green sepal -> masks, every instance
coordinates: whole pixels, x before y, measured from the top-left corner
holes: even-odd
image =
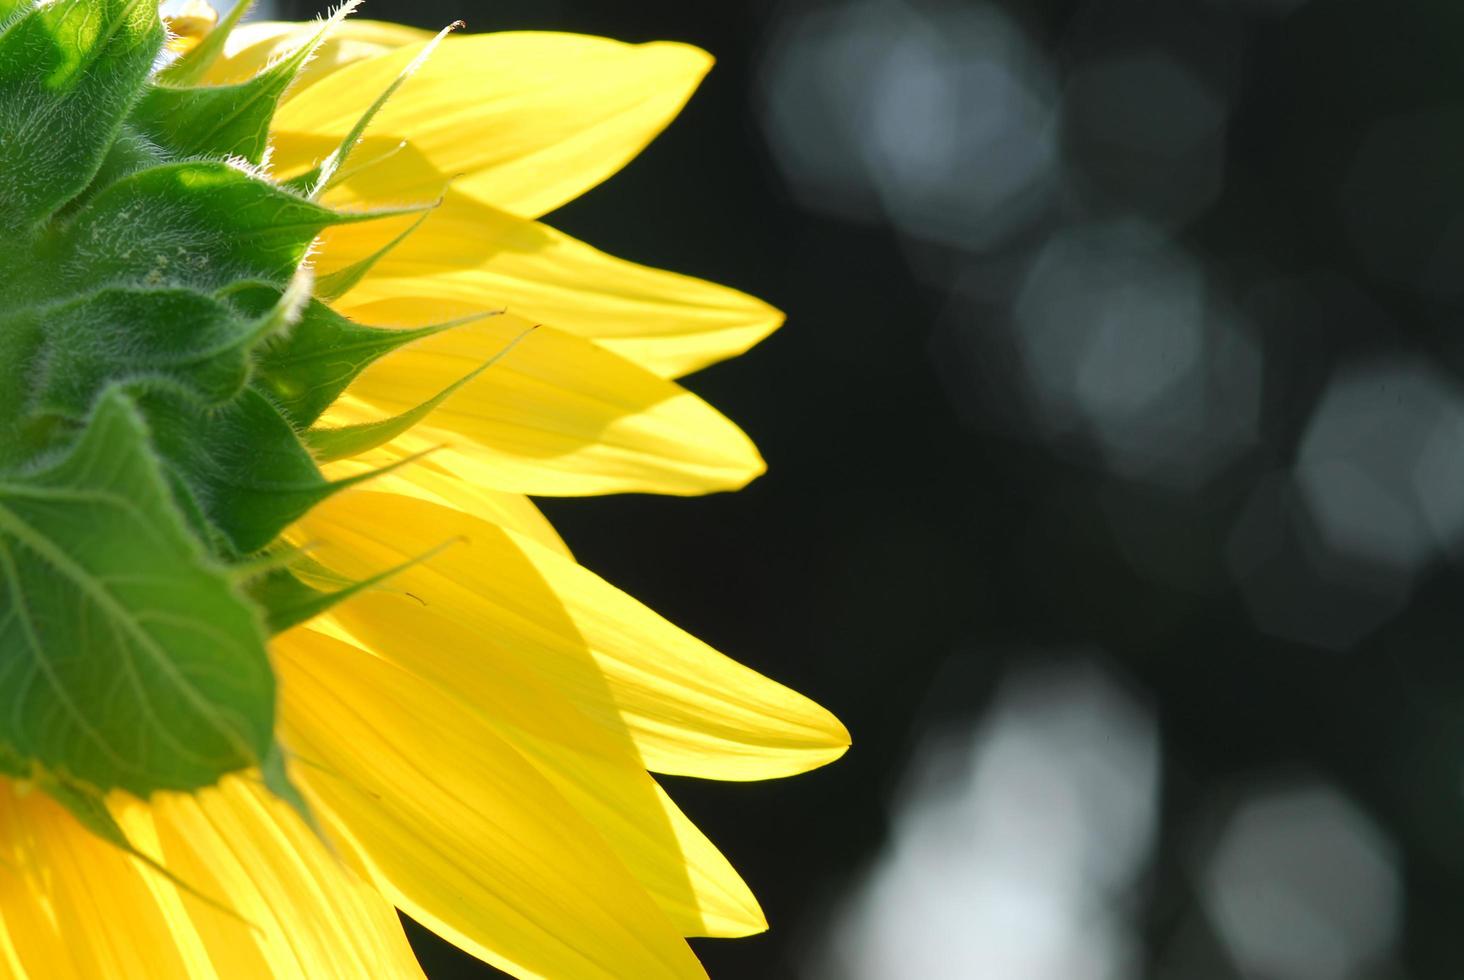
[[[440,199],[400,233],[370,255],[341,269],[321,276],[317,282],[315,292],[320,299],[329,302],[340,298],[354,288],[378,262],[416,231],[431,214],[431,210],[440,205]]]
[[[143,798],[161,790],[194,790],[263,760],[273,742],[275,685],[257,612],[199,545],[175,507],[142,418],[131,398],[114,387],[103,394],[85,430],[66,456],[45,469],[0,481],[0,698],[0,745],[30,765],[104,792],[118,787]]]
[[[124,383],[132,390],[168,390],[201,409],[220,406],[240,395],[251,375],[254,350],[273,334],[288,329],[309,294],[309,272],[301,272],[284,291],[269,287],[275,302],[245,314],[222,300],[187,289],[109,288],[70,301],[22,309],[0,319],[0,362],[16,368],[18,381],[0,390],[0,468],[14,468],[53,448],[74,434],[74,428],[57,422],[83,422],[100,392],[111,383]]]
[[[257,166],[261,163],[269,144],[269,127],[280,98],[293,80],[294,72],[284,73],[282,64],[246,82],[234,85],[187,88],[150,85],[129,120],[137,130],[183,156],[237,157]]]
[[[386,444],[418,424],[460,389],[498,362],[537,328],[531,327],[511,341],[495,355],[477,368],[422,403],[400,414],[376,421],[331,428],[312,428],[305,433],[305,440],[318,459],[325,462],[352,457]]]
[[[164,78],[164,84],[151,84],[132,114],[132,124],[182,156],[234,156],[259,166],[269,145],[269,127],[282,97],[334,26],[350,11],[344,5],[306,42],[244,83],[220,86],[179,87]]]
[[[219,405],[235,397],[249,380],[251,348],[258,342],[258,324],[242,319],[231,307],[204,294],[184,289],[132,289],[114,287],[65,303],[25,312],[42,330],[44,356],[38,359],[37,372],[28,379],[33,412],[83,419],[100,390],[113,380],[150,381],[167,384],[203,406]]]
[[[199,413],[165,393],[149,393],[141,403],[154,429],[154,440],[161,456],[187,486],[210,523],[229,542],[224,555],[233,561],[265,549],[278,535],[314,507],[340,491],[416,460],[426,453],[411,456],[378,470],[331,482],[322,475],[313,456],[284,415],[258,389],[246,388],[232,403],[207,413]]]
[[[254,579],[247,587],[247,591],[253,600],[264,610],[267,629],[275,636],[330,610],[341,601],[359,592],[361,588],[352,583],[332,592],[322,591],[305,584],[289,568],[272,570]]]
[[[211,292],[240,280],[262,280],[283,285],[293,276],[316,236],[327,227],[402,213],[397,211],[343,213],[319,206],[224,162],[194,161],[160,166],[134,173],[96,194],[44,251],[52,281],[59,288],[81,282],[93,284],[136,283],[151,286],[184,286]]]
[[[194,490],[211,523],[225,535],[236,555],[248,555],[267,547],[280,532],[342,487],[325,479],[290,424],[264,395],[248,388],[236,400],[218,410],[202,415],[165,396],[149,397],[143,404],[153,423],[158,450]]]
[[[164,37],[155,0],[60,0],[35,6],[9,24],[0,35],[0,230],[10,237],[31,228],[88,187],[116,137],[128,109],[141,92]]]
[[[483,318],[489,314],[468,317],[441,324],[410,329],[388,329],[357,324],[335,312],[321,302],[311,300],[292,329],[261,347],[256,358],[254,381],[299,429],[312,425],[364,369],[382,357],[420,339]],[[249,300],[257,306],[269,301],[270,292],[261,289]]]

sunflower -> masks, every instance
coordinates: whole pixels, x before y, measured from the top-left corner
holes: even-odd
[[[395,912],[399,909],[467,952],[517,976],[654,978],[703,975],[683,936],[743,936],[766,928],[756,901],[727,861],[681,812],[649,773],[744,781],[796,774],[838,758],[849,744],[841,724],[811,701],[717,653],[579,565],[528,496],[635,492],[690,495],[738,488],[764,470],[756,450],[735,426],[673,379],[750,347],[782,322],[779,312],[737,291],[609,257],[537,220],[615,173],[677,114],[711,64],[700,49],[551,33],[439,34],[348,18],[352,3],[321,24],[245,24],[192,1],[164,26],[154,0],[0,0],[0,872],[0,973],[23,977],[420,976]]]

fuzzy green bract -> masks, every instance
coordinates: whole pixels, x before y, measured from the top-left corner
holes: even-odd
[[[268,634],[316,613],[361,584],[320,592],[296,576],[306,559],[284,553],[278,535],[310,508],[342,487],[320,474],[310,427],[364,366],[425,332],[383,330],[349,323],[312,297],[301,264],[315,236],[331,225],[381,216],[339,213],[259,173],[273,111],[311,50],[308,44],[243,85],[187,86],[206,66],[185,60],[159,73],[165,36],[154,0],[0,0],[0,773],[35,780],[95,831],[126,846],[101,801],[113,789],[138,795],[200,789],[235,771],[253,769],[294,804],[274,734],[276,691],[267,649]]]

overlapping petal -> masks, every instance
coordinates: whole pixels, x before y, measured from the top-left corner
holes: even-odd
[[[480,958],[526,977],[699,977],[705,974],[675,929],[602,842],[596,832],[513,747],[451,698],[395,666],[319,634],[304,632],[282,646],[280,664],[285,732],[301,757],[315,762],[303,779],[335,836],[355,852],[380,889],[412,916]],[[411,719],[411,723],[382,727],[388,719]]]
[[[582,339],[546,326],[524,335],[534,325],[512,316],[499,316],[422,340],[369,367],[327,415],[326,424],[349,425],[399,415],[429,400],[523,338],[508,354],[477,376],[396,443],[406,451],[433,450],[432,461],[467,482],[510,492],[551,495],[645,492],[688,495],[737,488],[763,472],[765,466],[752,443],[735,425],[690,392]]]
[[[10,975],[41,980],[100,977],[199,978],[265,975],[284,978],[353,980],[362,976],[416,978],[422,977],[392,907],[370,886],[355,878],[287,808],[256,784],[237,777],[194,796],[163,795],[149,806],[119,799],[116,809],[134,844],[158,859],[184,883],[237,912],[232,915],[183,890],[88,831],[41,793],[22,794],[13,784],[0,785],[0,961]]]
[[[563,539],[533,501],[524,495],[493,490],[463,480],[429,456],[413,460],[409,467],[394,469],[393,464],[401,463],[405,454],[400,448],[388,448],[331,464],[329,471],[334,478],[341,479],[370,475],[375,490],[432,501],[510,528],[567,557],[571,554]]]
[[[302,521],[298,533],[318,543],[316,557],[344,574],[362,577],[420,555],[425,545],[451,541],[459,543],[399,576],[394,605],[358,603],[343,605],[337,615],[354,631],[409,614],[411,606],[425,602],[483,638],[476,654],[489,672],[501,661],[533,672],[612,736],[628,734],[648,770],[734,780],[765,779],[806,771],[838,758],[848,746],[848,734],[831,714],[804,697],[718,653],[572,561],[509,530],[425,501],[357,491],[323,504]]]
[[[301,70],[287,97],[294,97],[335,71],[353,63],[385,54],[404,46],[423,43],[432,37],[432,33],[394,23],[352,18],[342,21],[334,27],[311,61]],[[204,76],[203,82],[212,86],[246,81],[276,59],[308,42],[319,29],[319,24],[291,22],[261,22],[243,24],[233,30],[225,45],[223,54]]]
[[[326,197],[336,203],[432,200],[451,182],[460,191],[517,216],[537,217],[576,197],[618,171],[671,121],[711,66],[711,56],[689,45],[661,42],[636,45],[582,35],[522,32],[449,37],[377,116],[351,162],[354,174]],[[300,90],[282,108],[274,124],[275,167],[282,176],[309,169],[333,151],[372,102],[422,51],[419,43],[345,65]],[[472,79],[471,95],[464,88],[464,79]]]
[[[467,951],[519,976],[703,977],[682,935],[743,936],[767,926],[746,884],[646,771],[734,780],[790,776],[838,758],[850,741],[839,721],[811,701],[719,654],[579,566],[526,494],[697,493],[739,487],[764,470],[754,446],[732,423],[670,379],[747,349],[782,323],[778,311],[738,291],[613,258],[533,220],[604,180],[637,153],[678,113],[712,62],[702,50],[673,42],[633,45],[575,34],[521,33],[449,38],[379,113],[325,201],[348,206],[443,199],[417,231],[381,258],[336,307],[363,321],[407,326],[493,310],[503,314],[413,343],[369,368],[327,414],[324,425],[360,425],[411,410],[522,341],[398,439],[329,467],[329,476],[352,476],[431,452],[315,509],[293,535],[329,568],[359,579],[446,548],[275,642],[282,740],[296,755],[292,768],[338,851],[334,852],[254,777],[235,777],[199,794],[113,803],[129,839],[197,894],[89,834],[51,800],[0,780],[0,976],[420,977],[391,903]],[[279,177],[305,172],[334,150],[367,107],[422,51],[431,34],[391,23],[340,23],[289,91],[273,125],[272,167]],[[205,81],[238,83],[313,36],[317,25],[257,24],[237,29]],[[370,256],[402,227],[385,222],[333,230],[316,255],[323,276]]]
[[[464,313],[501,309],[588,338],[660,375],[673,378],[745,351],[781,325],[784,316],[776,309],[737,290],[614,258],[543,224],[515,217],[453,190],[415,232],[379,260],[364,279],[336,305],[362,321],[408,325],[420,322],[423,298],[432,297],[434,306]],[[336,228],[323,237],[319,267],[323,275],[370,257],[404,228],[400,223],[375,223]]]
[[[521,659],[500,651],[492,639],[461,624],[433,602],[422,604],[411,618],[400,616],[403,583],[394,582],[383,590],[358,597],[346,611],[312,627],[360,649],[367,649],[407,670],[413,680],[433,684],[471,709],[474,724],[487,724],[518,751],[590,823],[683,935],[741,936],[767,927],[754,897],[726,860],[677,808],[648,775],[628,733],[610,731],[592,722]],[[387,736],[415,721],[394,715],[379,720]],[[468,831],[483,814],[462,811],[454,820]]]

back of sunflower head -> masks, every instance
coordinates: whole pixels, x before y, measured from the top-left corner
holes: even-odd
[[[277,793],[298,801],[287,784],[274,735],[275,687],[267,637],[330,601],[297,581],[276,544],[282,530],[341,485],[321,476],[310,429],[355,372],[413,335],[355,326],[314,298],[304,262],[315,236],[332,225],[380,216],[332,211],[311,199],[311,180],[289,187],[264,176],[269,125],[282,96],[344,8],[310,40],[240,85],[199,86],[238,13],[212,31],[190,21],[171,45],[155,0],[0,0],[0,774],[38,783],[98,832],[125,844],[103,801],[119,789],[139,797],[211,786],[227,773],[258,767]],[[328,360],[321,352],[343,347],[354,353]]]

